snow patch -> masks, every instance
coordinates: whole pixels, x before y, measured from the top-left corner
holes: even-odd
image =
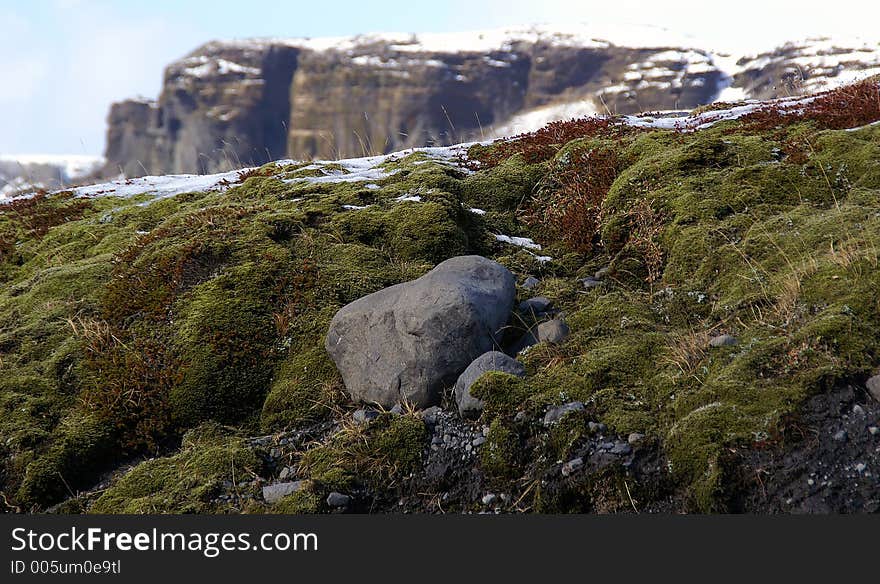
[[[491,137],[506,137],[535,131],[554,121],[579,118],[595,115],[599,113],[593,101],[586,99],[580,101],[544,106],[515,115],[506,122],[491,129],[489,133]]]
[[[76,197],[87,197],[110,196],[129,198],[144,194],[152,195],[154,200],[162,199],[185,193],[194,192],[222,191],[239,183],[240,179],[239,173],[250,169],[244,169],[209,175],[178,175],[150,176],[114,181],[106,183],[75,188],[71,190]]]
[[[500,242],[509,244],[528,249],[541,250],[541,246],[529,238],[511,236],[500,234],[493,234],[495,239]]]

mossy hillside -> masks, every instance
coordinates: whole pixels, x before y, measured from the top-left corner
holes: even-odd
[[[516,155],[491,168],[467,171],[417,154],[383,165],[384,179],[328,183],[314,178],[348,176],[345,165],[265,165],[225,192],[191,193],[151,202],[149,198],[44,199],[20,216],[0,212],[3,239],[0,344],[0,431],[4,450],[3,491],[18,506],[47,505],[93,481],[98,472],[125,457],[148,453],[158,457],[146,465],[177,467],[197,454],[176,446],[187,429],[215,419],[249,433],[294,429],[329,417],[348,417],[340,377],[322,349],[327,326],[337,308],[375,290],[420,276],[444,258],[462,253],[482,253],[513,269],[521,283],[528,274],[543,278],[539,288],[519,295],[546,294],[564,313],[573,333],[562,345],[538,345],[525,353],[526,379],[486,375],[473,390],[487,402],[482,422],[491,427],[481,466],[491,480],[527,486],[576,449],[594,419],[621,433],[640,431],[668,457],[671,481],[690,496],[690,510],[724,510],[730,484],[729,449],[767,444],[806,398],[844,380],[860,379],[878,365],[877,248],[880,128],[819,132],[807,121],[767,131],[727,122],[695,133],[644,131],[601,140],[579,138],[542,163],[526,164]],[[411,415],[357,429],[348,428],[303,453],[302,473],[315,487],[290,509],[317,510],[323,489],[365,484],[374,492],[403,488],[426,448],[423,423]],[[584,160],[615,163],[589,252],[535,220],[534,208],[574,191],[570,180],[589,180],[594,167],[569,168]],[[180,497],[171,481],[146,482],[150,491],[134,498],[167,511],[222,509]],[[577,399],[588,408],[549,430],[513,418],[522,410],[535,421],[546,407]],[[586,507],[566,496],[531,490],[531,507],[557,511]],[[536,253],[494,241],[493,233],[534,237],[545,247]],[[575,281],[607,265],[612,269],[601,286],[586,291]],[[237,439],[229,429],[205,435],[201,450]],[[708,338],[723,331],[738,337],[737,346],[709,349]]]
[[[368,293],[424,274],[438,261],[459,253],[484,252],[491,243],[483,223],[459,204],[462,170],[417,155],[385,166],[387,177],[367,188],[364,181],[318,183],[289,179],[348,172],[341,168],[310,171],[271,164],[249,174],[240,184],[223,192],[189,193],[153,202],[148,194],[130,199],[46,197],[29,206],[0,214],[5,250],[1,261],[5,284],[0,296],[3,383],[0,401],[3,407],[4,492],[23,505],[48,504],[88,484],[101,465],[145,452],[160,453],[171,447],[185,430],[208,419],[264,431],[287,429],[329,416],[341,400],[341,381],[322,346],[327,324],[339,307]],[[93,440],[81,441],[75,436],[96,424]],[[83,457],[95,460],[95,466],[68,464]],[[423,202],[397,200],[418,195]],[[361,211],[345,205],[369,206]],[[368,233],[364,226],[380,226]]]
[[[71,414],[76,409],[84,375],[85,322],[99,310],[100,287],[110,278],[112,250],[136,239],[136,228],[104,220],[114,205],[106,200],[78,201],[62,196],[39,198],[25,212],[20,209],[0,214],[0,229],[13,243],[14,253],[0,256],[4,282],[0,290],[0,402],[4,411],[0,417],[0,433],[4,458],[3,483],[7,485],[21,480],[29,467],[28,484],[39,490],[47,489],[57,496],[69,494],[69,488],[76,488],[79,471],[93,470],[107,461],[107,440],[112,433],[100,428],[99,420],[85,413]],[[76,213],[57,213],[59,209],[77,209]],[[47,465],[31,464],[40,457]]]
[[[688,135],[654,132],[620,140],[618,159],[627,161],[603,201],[600,245],[611,266],[612,284],[586,293],[565,306],[573,332],[569,340],[557,347],[536,346],[525,357],[529,374],[524,381],[487,377],[476,391],[489,402],[484,418],[508,417],[520,409],[540,413],[545,406],[574,399],[585,401],[591,414],[622,433],[640,431],[659,438],[669,457],[672,474],[689,488],[693,510],[725,509],[726,448],[766,443],[781,430],[780,424],[808,397],[841,381],[865,377],[877,366],[880,344],[877,284],[878,172],[880,165],[880,130],[874,126],[852,131],[814,132],[802,124],[772,135],[744,134],[732,123]],[[709,336],[724,332],[736,335],[739,345],[710,350]],[[804,159],[781,155],[794,136],[808,144]]]
[[[178,513],[212,513],[241,512],[215,498],[224,483],[235,484],[261,472],[261,460],[246,444],[244,440],[228,430],[209,424],[192,430],[185,435],[179,452],[171,456],[149,460],[136,466],[100,496],[90,509],[90,513],[137,514]]]

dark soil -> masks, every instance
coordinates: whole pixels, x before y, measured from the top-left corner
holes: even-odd
[[[816,396],[807,403],[798,420],[791,423],[781,445],[770,450],[746,452],[741,455],[744,489],[736,502],[735,511],[759,513],[877,513],[880,509],[880,432],[869,430],[880,425],[880,403],[872,399],[863,388],[849,385],[828,393]]]

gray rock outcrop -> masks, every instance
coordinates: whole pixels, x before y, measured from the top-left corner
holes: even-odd
[[[460,256],[442,262],[427,274],[413,281],[392,286],[357,300],[340,309],[331,322],[325,345],[343,378],[348,393],[356,400],[391,407],[403,400],[424,408],[437,401],[441,389],[455,382],[460,373],[477,357],[497,346],[501,330],[507,323],[514,303],[515,277],[500,264],[479,256]]]

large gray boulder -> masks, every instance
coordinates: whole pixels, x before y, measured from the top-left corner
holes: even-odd
[[[331,322],[326,340],[326,348],[342,376],[347,390],[353,399],[388,407],[405,400],[423,408],[437,401],[442,388],[455,382],[458,376],[475,358],[496,346],[513,307],[515,294],[515,278],[507,269],[495,262],[479,256],[460,256],[442,262],[427,274],[413,281],[392,286],[357,300],[340,309]]]
[[[503,353],[498,351],[490,351],[480,356],[471,363],[458,378],[455,387],[455,396],[459,411],[463,417],[474,416],[481,412],[484,405],[482,400],[471,395],[470,390],[472,385],[485,373],[491,371],[498,371],[521,377],[525,376],[525,368],[522,364]]]

